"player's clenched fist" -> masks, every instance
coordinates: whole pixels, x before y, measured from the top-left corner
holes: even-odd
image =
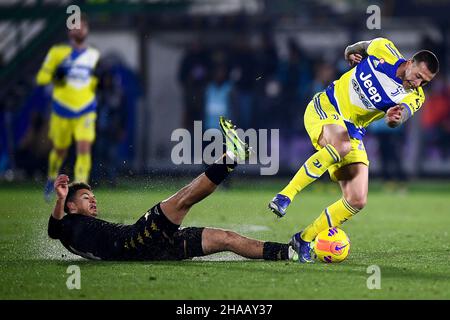
[[[352,67],[360,63],[363,58],[362,55],[358,54],[349,54],[347,58],[347,62],[348,61],[350,66]]]
[[[386,113],[386,122],[388,126],[392,128],[396,127],[402,123],[402,113],[404,109],[404,107],[400,105],[398,105],[388,109]]]
[[[68,188],[69,178],[67,175],[61,174],[56,179],[54,183],[54,188],[58,199],[63,200],[65,199],[68,193]]]

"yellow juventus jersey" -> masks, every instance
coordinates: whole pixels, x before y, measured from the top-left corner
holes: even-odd
[[[370,123],[383,117],[388,109],[396,105],[404,105],[412,116],[423,105],[425,98],[422,87],[415,89],[404,89],[401,79],[396,76],[396,72],[400,64],[406,61],[390,40],[383,38],[376,38],[371,41],[367,49],[368,56],[362,60],[359,64],[344,74],[337,80],[327,88],[326,93],[330,101],[345,120],[350,135],[359,138],[364,137],[365,129]]]
[[[93,72],[99,60],[100,54],[97,49],[90,47],[78,50],[69,45],[63,44],[53,46],[49,51],[40,70],[37,75],[36,79],[37,85],[46,85],[53,82],[54,86],[53,91],[53,111],[63,117],[70,118],[77,117],[81,115],[95,110],[96,106],[95,92],[97,80],[93,74]],[[55,73],[60,71],[65,74],[64,81],[53,81]]]

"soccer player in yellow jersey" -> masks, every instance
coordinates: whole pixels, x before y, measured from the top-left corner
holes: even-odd
[[[91,167],[91,146],[95,139],[96,103],[95,89],[98,81],[94,73],[100,55],[98,50],[87,45],[86,40],[89,30],[88,23],[85,16],[81,17],[80,28],[68,30],[69,44],[54,45],[49,51],[36,78],[37,85],[44,85],[53,84],[52,107],[49,129],[49,137],[54,145],[49,155],[48,168],[48,179],[44,191],[46,200],[49,201],[53,188],[53,183],[64,160],[74,137],[76,144],[76,150],[77,154],[74,173],[76,181],[88,183]]]
[[[390,40],[383,38],[377,38],[370,41],[362,41],[349,46],[345,49],[345,57],[352,68],[335,81],[323,92],[318,92],[307,106],[304,117],[305,127],[313,144],[317,151],[304,163],[288,185],[275,196],[269,204],[269,208],[280,217],[284,216],[289,205],[298,193],[328,170],[331,179],[338,182],[342,191],[342,198],[325,208],[317,219],[303,230],[292,236],[291,244],[299,253],[299,262],[313,262],[311,256],[312,242],[318,233],[326,228],[339,226],[361,210],[366,205],[368,189],[368,168],[369,162],[362,139],[369,124],[384,117],[389,127],[396,127],[403,123],[422,107],[425,98],[422,87],[433,79],[439,69],[439,61],[432,52],[425,50],[417,52],[411,59],[406,60]]]

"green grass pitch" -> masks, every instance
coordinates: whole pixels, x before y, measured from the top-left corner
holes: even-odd
[[[413,183],[406,193],[383,189],[379,184],[371,187],[368,204],[364,210],[343,226],[351,241],[350,257],[341,264],[325,264],[303,265],[292,262],[272,262],[246,260],[230,253],[217,254],[205,258],[179,262],[97,262],[85,260],[68,253],[59,242],[47,237],[47,222],[52,206],[43,202],[41,186],[0,186],[0,299],[276,299],[450,299],[450,237],[449,233],[450,217],[450,183]],[[266,209],[267,202],[286,181],[266,181],[262,179],[245,182],[232,180],[230,189],[223,188],[193,208],[184,222],[184,226],[207,226],[231,229],[253,238],[284,242],[294,233],[314,219],[324,207],[336,200],[340,195],[338,186],[319,182],[297,197],[284,218],[278,219]],[[114,189],[102,188],[95,190],[101,218],[115,222],[132,223],[154,204],[175,192],[183,183],[174,179],[170,186],[151,181],[132,186]],[[81,272],[81,290],[68,290],[65,283],[70,275],[66,272],[69,265],[79,265]],[[367,282],[370,275],[366,268],[375,264],[381,269],[381,289],[368,289]]]

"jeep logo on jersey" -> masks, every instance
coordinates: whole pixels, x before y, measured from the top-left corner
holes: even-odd
[[[371,74],[365,75],[364,76],[364,72],[361,72],[359,76],[359,77],[363,82],[364,88],[365,86],[368,90],[369,95],[370,93],[369,99],[376,103],[382,101],[381,95],[378,93],[377,89],[373,86],[373,82],[369,79],[373,76]]]
[[[400,94],[404,94],[405,93],[405,89],[404,91],[403,86],[398,86],[396,90],[397,91],[391,92],[390,93],[391,95],[395,97],[396,96]]]

